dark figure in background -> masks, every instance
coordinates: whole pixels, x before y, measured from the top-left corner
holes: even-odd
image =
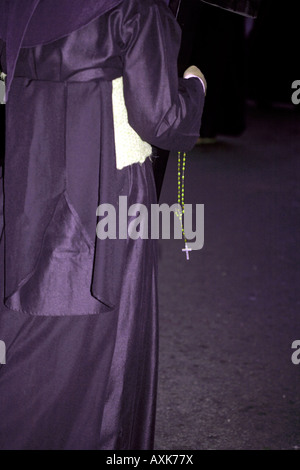
[[[249,98],[254,99],[260,107],[267,108],[276,102],[290,104],[292,92],[291,87],[294,80],[300,80],[298,51],[300,42],[300,30],[299,26],[300,12],[300,2],[283,2],[280,0],[263,0],[258,17],[255,21],[252,30],[247,41],[247,60],[248,94]]]
[[[179,73],[183,72],[189,63],[201,64],[201,68],[208,82],[208,86],[200,133],[201,138],[216,138],[219,134],[236,136],[240,135],[245,128],[245,18],[234,13],[202,2],[198,0],[186,0],[182,2],[178,18],[179,23],[182,29],[182,40],[179,58]]]

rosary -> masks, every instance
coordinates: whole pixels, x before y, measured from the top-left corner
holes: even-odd
[[[176,214],[179,218],[182,232],[185,244],[185,248],[181,250],[186,253],[186,259],[189,260],[189,252],[193,250],[188,247],[187,240],[185,235],[184,228],[182,220],[184,212],[184,181],[185,175],[186,155],[185,151],[181,159],[181,152],[178,152],[178,168],[177,172],[178,176],[178,211],[176,211]]]

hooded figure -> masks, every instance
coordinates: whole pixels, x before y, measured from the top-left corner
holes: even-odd
[[[178,20],[182,28],[182,39],[179,57],[179,73],[183,71],[190,62],[197,64],[201,63],[201,67],[209,83],[208,91],[203,112],[201,129],[199,129],[199,143],[215,143],[219,135],[239,136],[246,128],[245,111],[246,98],[245,55],[245,16],[256,17],[262,0],[181,0]]]
[[[0,67],[6,76],[6,147],[4,169],[4,230],[1,242],[1,287],[0,332],[7,349],[6,365],[0,368],[0,449],[149,449],[153,448],[157,374],[157,335],[156,242],[136,231],[134,216],[128,216],[127,209],[135,203],[149,208],[156,200],[151,161],[152,145],[168,150],[189,150],[196,142],[204,101],[204,90],[198,78],[177,79],[177,59],[180,43],[180,30],[166,2],[157,0],[0,0]]]

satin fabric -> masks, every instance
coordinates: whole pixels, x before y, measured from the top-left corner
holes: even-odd
[[[158,314],[156,281],[157,275],[157,261],[155,241],[128,240],[126,242],[127,256],[118,308],[100,315],[69,316],[67,311],[65,316],[34,316],[10,310],[1,305],[0,314],[0,338],[7,345],[6,365],[0,365],[0,450],[107,450],[152,449],[154,440],[157,380]],[[142,200],[146,203],[155,193],[151,164],[149,160],[142,166],[133,165],[129,170],[132,183],[129,196],[130,201]],[[1,243],[0,264],[2,270],[0,274],[0,294],[3,295],[3,243]]]
[[[112,80],[123,75],[125,99],[130,124],[146,142],[168,149],[189,149],[196,143],[205,95],[198,79],[177,80],[177,55],[180,43],[180,30],[166,4],[160,1],[127,0],[78,30],[49,44],[21,49],[6,108],[7,113],[4,188],[5,227],[1,247],[1,292],[0,333],[7,346],[7,361],[0,369],[0,449],[153,449],[157,377],[158,337],[157,324],[157,261],[155,240],[110,239],[100,240],[96,237],[96,209],[99,203],[110,203],[117,209],[120,194],[128,197],[128,204],[141,203],[149,209],[156,199],[151,161],[116,170],[112,108]],[[5,43],[1,55],[1,67],[6,68]]]
[[[187,151],[196,141],[203,107],[204,95],[198,79],[177,80],[177,57],[180,41],[180,29],[164,2],[153,2],[149,0],[141,4],[136,1],[129,1],[117,7],[109,14],[101,16],[85,27],[51,44],[21,50],[7,108],[7,129],[5,179],[6,258],[5,265],[5,302],[9,308],[35,315],[76,315],[96,313],[115,308],[118,304],[126,252],[125,240],[99,240],[95,235],[97,205],[104,203],[111,203],[117,210],[119,196],[128,195],[130,183],[129,169],[116,170],[112,108],[112,79],[123,76],[125,100],[130,124],[144,141],[161,148]],[[1,63],[5,66],[5,54]]]
[[[121,2],[122,0],[28,0],[1,0],[0,31],[0,38],[6,41],[7,45],[7,70],[6,101],[7,101],[11,84],[14,74],[15,68],[19,53],[21,47],[31,46],[48,43],[67,35],[85,25],[95,18],[105,13]]]

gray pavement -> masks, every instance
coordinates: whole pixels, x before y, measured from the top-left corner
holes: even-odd
[[[196,147],[188,156],[186,182],[186,203],[205,204],[205,244],[202,250],[192,252],[188,262],[184,257],[182,240],[160,240],[159,285],[160,315],[160,359],[156,438],[155,449],[207,450],[220,449],[300,449],[300,366],[292,363],[292,342],[300,339],[299,241],[300,235],[300,112],[296,109],[276,109],[264,112],[249,106],[247,130],[240,138],[220,137],[217,145]],[[160,203],[177,203],[177,156],[174,152],[170,157]]]

